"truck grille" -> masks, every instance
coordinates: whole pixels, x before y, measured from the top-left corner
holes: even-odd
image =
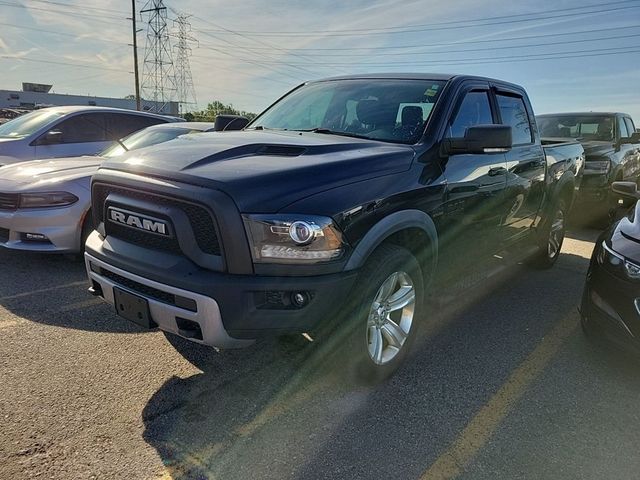
[[[211,255],[221,256],[221,250],[213,218],[205,207],[182,199],[166,197],[152,193],[130,190],[125,188],[100,184],[95,184],[92,191],[94,210],[94,217],[97,223],[104,221],[104,204],[109,194],[113,193],[133,199],[146,201],[159,205],[172,207],[182,210],[188,218],[197,243],[202,252]],[[165,237],[115,224],[110,222],[107,228],[107,234],[144,247],[175,253],[182,253],[176,237]]]
[[[18,206],[19,200],[19,194],[15,193],[0,193],[0,210],[16,210]]]

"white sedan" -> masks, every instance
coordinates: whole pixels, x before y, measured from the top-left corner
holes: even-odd
[[[168,141],[182,135],[197,132],[213,131],[215,124],[202,122],[181,122],[156,125],[135,133],[116,143],[97,156],[89,156],[32,161],[17,163],[0,168],[0,246],[13,249],[46,252],[73,253],[81,251],[86,238],[93,228],[90,189],[91,177],[105,158],[115,157],[128,151]]]

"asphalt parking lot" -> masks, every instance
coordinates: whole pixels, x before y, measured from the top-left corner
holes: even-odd
[[[337,379],[321,345],[307,345],[304,340],[260,342],[248,349],[211,354],[206,372],[196,369],[176,353],[159,332],[143,332],[114,315],[112,308],[87,294],[83,264],[65,257],[22,254],[0,250],[0,421],[0,479],[47,478],[205,479],[362,478],[435,479],[453,478],[474,479],[636,479],[640,470],[640,364],[634,359],[590,344],[580,332],[577,308],[596,231],[581,230],[570,235],[559,263],[551,271],[535,271],[522,266],[511,267],[493,280],[474,287],[459,301],[432,313],[408,362],[389,382],[374,389],[347,385]]]

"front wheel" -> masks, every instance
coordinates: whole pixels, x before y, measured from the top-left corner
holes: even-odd
[[[348,309],[349,313],[344,325],[348,330],[344,351],[351,378],[361,383],[377,383],[387,378],[401,365],[415,339],[417,327],[417,321],[423,306],[423,275],[417,260],[404,248],[394,245],[383,245],[374,252],[361,271],[356,288],[362,288],[356,295],[355,305]]]
[[[536,267],[544,269],[551,268],[555,263],[560,255],[566,232],[566,221],[567,215],[566,204],[564,200],[559,200],[552,210],[551,217],[544,227],[542,227],[539,239],[539,251],[532,259],[531,264]]]

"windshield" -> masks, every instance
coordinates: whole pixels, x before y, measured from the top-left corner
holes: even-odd
[[[42,110],[26,114],[11,120],[1,125],[0,126],[0,138],[24,138],[39,130],[44,126],[63,115],[60,111]]]
[[[113,144],[98,155],[109,158],[121,155],[127,151],[141,148],[165,142],[184,134],[201,131],[187,127],[181,128],[177,127],[165,128],[152,128],[141,130],[130,135],[121,140],[124,147],[118,142]]]
[[[587,116],[550,116],[540,117],[538,121],[540,132],[543,137],[579,138],[584,140],[607,141],[614,141],[614,116],[599,116],[589,115]]]
[[[261,128],[300,131],[313,131],[358,137],[398,143],[415,143],[423,132],[424,126],[446,82],[429,80],[373,79],[357,79],[319,82],[306,85],[292,92],[269,109],[250,125],[250,129]]]

